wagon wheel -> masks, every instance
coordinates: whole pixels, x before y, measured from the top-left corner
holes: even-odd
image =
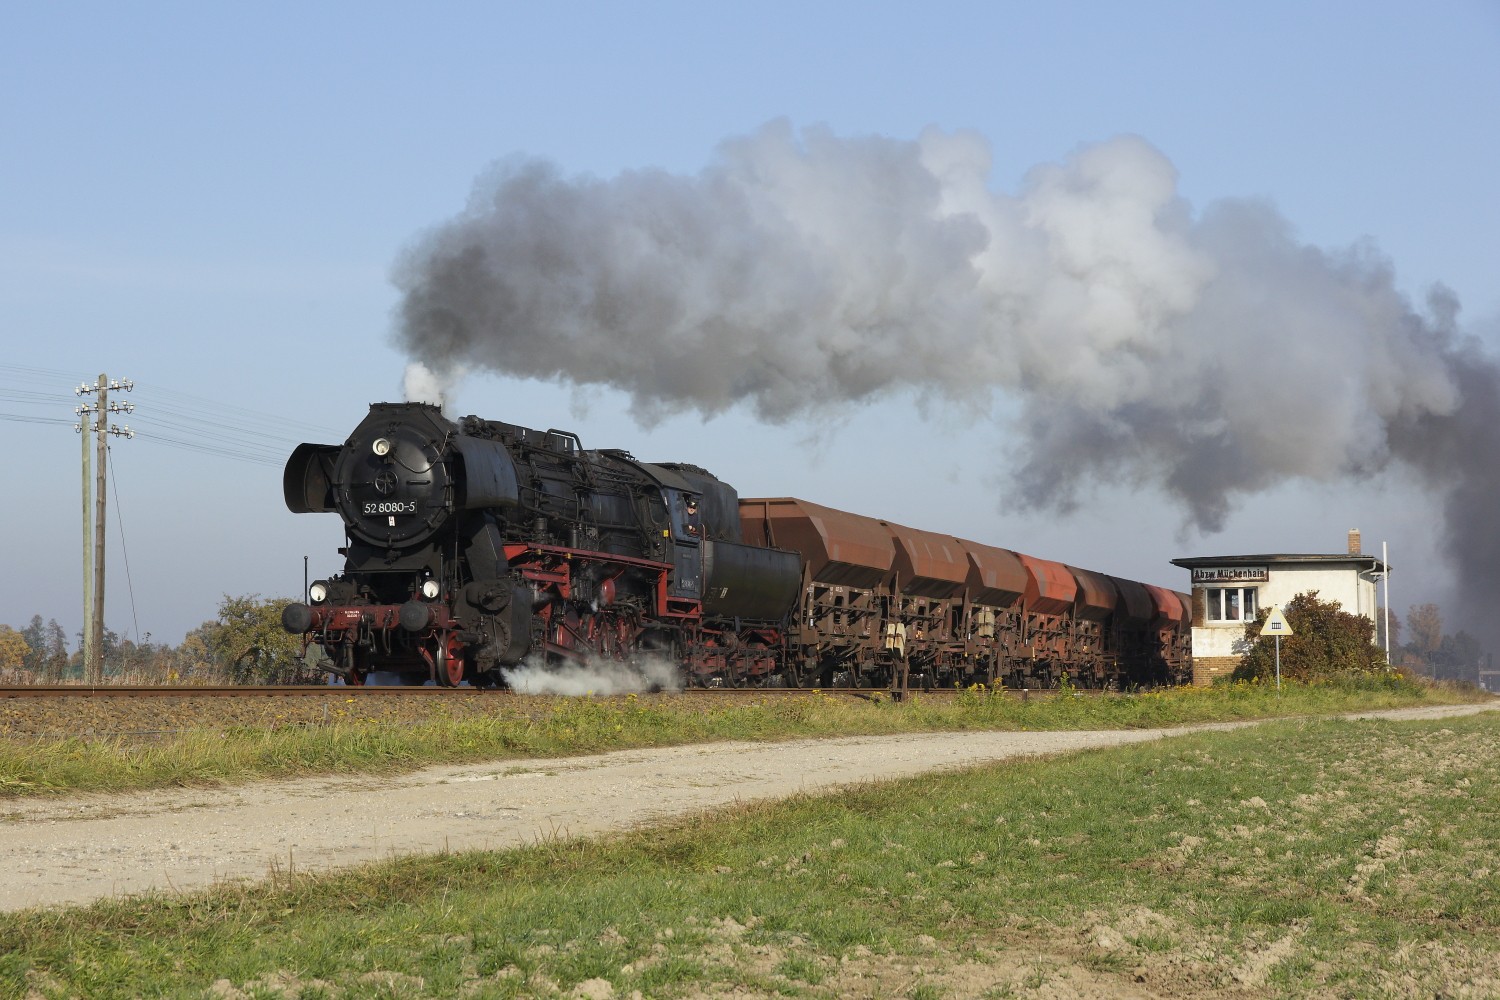
[[[435,680],[438,686],[447,687],[456,687],[463,681],[465,672],[464,649],[463,643],[454,634],[445,632],[440,635],[433,662]]]

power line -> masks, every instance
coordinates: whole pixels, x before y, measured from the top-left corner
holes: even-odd
[[[314,425],[304,421],[262,412],[239,406],[225,404],[221,401],[203,397],[147,383],[139,386],[141,391],[150,397],[161,396],[166,400],[153,403],[153,410],[182,412],[173,403],[222,415],[232,416],[241,426],[248,423],[260,424],[270,434],[301,437],[311,432],[319,435],[343,437],[345,433],[330,428]]]
[[[0,413],[0,420],[6,420],[16,422],[47,424],[75,425],[77,421],[63,418],[7,413]]]
[[[135,383],[136,397],[149,404],[146,415],[136,420],[136,434],[156,446],[268,467],[279,467],[293,447],[307,440],[342,440],[345,434],[287,417],[224,404],[220,401],[156,385]],[[52,388],[70,377],[60,370],[0,363],[0,401],[13,404],[0,414],[0,421],[60,425],[75,423],[66,419],[24,412],[24,407],[50,407],[72,396],[71,392]]]
[[[0,389],[0,399],[12,402],[43,404],[52,404],[60,401],[64,401],[69,397],[65,394],[58,392],[41,392],[28,390]]]
[[[71,374],[65,370],[41,368],[9,364],[0,364],[0,373],[11,372],[20,373],[32,377],[45,379],[49,381],[61,380],[66,382],[71,380]]]
[[[268,455],[256,454],[230,447],[217,445],[208,442],[185,440],[138,429],[135,434],[143,441],[207,455],[272,467],[278,467],[285,464],[285,457],[275,457]]]
[[[151,400],[151,414],[169,414],[213,426],[229,426],[256,436],[299,442],[317,436],[342,439],[346,432],[294,418],[224,403],[220,400],[172,389],[152,383],[135,382],[136,399]],[[0,363],[0,399],[35,404],[60,401],[71,396],[71,375],[65,371]],[[51,387],[69,384],[69,389],[49,388],[44,391],[39,387]]]
[[[293,443],[300,443],[299,439],[294,437],[259,435],[248,437],[236,433],[237,429],[214,423],[158,417],[153,415],[146,418],[148,424],[153,423],[169,430],[212,436],[222,441],[234,441],[247,449],[263,451],[273,456],[284,456]]]
[[[117,473],[112,465],[109,470],[109,477],[112,491],[115,498],[116,515],[123,561],[127,580],[127,588],[130,600],[136,641],[139,645],[141,632],[139,628],[137,610],[133,590],[133,582],[130,571],[128,557],[128,549],[123,525],[122,506],[118,495]],[[112,453],[112,446],[107,449]]]
[[[138,427],[134,429],[136,436],[157,445],[271,467],[280,467],[296,441],[288,439],[284,447],[247,441],[235,448],[233,439],[226,436],[216,436],[221,443],[183,438],[144,430]],[[0,412],[0,421],[77,427],[77,420],[56,417]],[[188,433],[195,433],[196,429],[189,426],[177,428]]]

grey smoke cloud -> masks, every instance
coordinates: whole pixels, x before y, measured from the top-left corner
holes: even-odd
[[[722,144],[707,167],[692,175],[643,168],[611,178],[569,177],[545,160],[506,160],[480,179],[465,210],[416,241],[398,263],[394,279],[403,293],[396,338],[436,386],[470,368],[623,390],[644,424],[687,409],[710,415],[747,403],[762,420],[784,422],[907,390],[986,413],[999,396],[1019,402],[1019,426],[1007,426],[1015,499],[1066,510],[1093,480],[1163,488],[1201,531],[1219,530],[1239,499],[1290,480],[1334,481],[1405,461],[1443,481],[1450,518],[1473,515],[1475,483],[1432,456],[1472,454],[1493,435],[1496,368],[1455,331],[1456,303],[1440,289],[1421,312],[1396,290],[1391,263],[1369,244],[1328,251],[1299,242],[1289,222],[1263,201],[1222,199],[1197,211],[1178,194],[1175,167],[1147,141],[1129,135],[1081,148],[1063,162],[1035,167],[1015,195],[990,189],[990,147],[975,133],[926,130],[917,140],[843,136],[777,122]]]

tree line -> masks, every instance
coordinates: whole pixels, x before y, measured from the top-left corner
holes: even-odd
[[[222,597],[215,618],[190,631],[179,645],[151,641],[150,632],[133,641],[106,627],[103,638],[102,670],[107,682],[123,684],[262,684],[323,683],[327,675],[311,668],[303,661],[300,639],[285,632],[280,623],[281,610],[295,598],[264,598],[256,594]],[[0,624],[0,683],[58,684],[82,681],[81,633],[75,636],[72,651],[65,632],[55,619],[44,620],[39,613],[21,628]]]
[[[1399,646],[1395,640],[1400,638],[1399,622],[1393,629],[1393,659],[1399,665],[1435,679],[1480,684],[1479,671],[1493,669],[1488,665],[1490,656],[1475,637],[1463,630],[1445,634],[1441,611],[1435,603],[1412,605],[1406,617],[1406,631],[1410,637],[1408,642]]]

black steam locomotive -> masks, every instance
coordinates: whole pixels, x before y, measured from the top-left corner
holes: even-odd
[[[787,498],[741,499],[733,488],[694,464],[646,464],[619,450],[584,450],[574,434],[466,417],[450,422],[434,405],[376,404],[343,446],[301,444],[285,466],[285,499],[292,512],[338,511],[346,525],[345,572],[309,587],[308,601],[285,608],[284,627],[324,654],[326,669],[358,685],[373,671],[395,671],[405,683],[501,684],[503,669],[521,662],[588,662],[599,668],[657,656],[670,661],[690,684],[816,686],[1055,685],[1065,676],[1079,686],[1180,683],[1190,676],[1188,645],[1191,603],[1187,595],[978,543]]]
[[[764,675],[773,669],[784,622],[801,588],[801,560],[791,552],[742,543],[736,490],[693,464],[644,464],[622,450],[585,450],[574,433],[538,430],[467,416],[455,423],[430,404],[375,404],[343,446],[303,444],[294,451],[283,474],[286,504],[294,513],[337,511],[346,525],[345,572],[309,587],[309,604],[290,604],[283,613],[284,628],[322,647],[332,672],[357,685],[372,671],[395,671],[406,683],[499,683],[499,670],[538,653],[552,659],[625,660],[654,653],[684,665],[694,678],[717,679]]]

